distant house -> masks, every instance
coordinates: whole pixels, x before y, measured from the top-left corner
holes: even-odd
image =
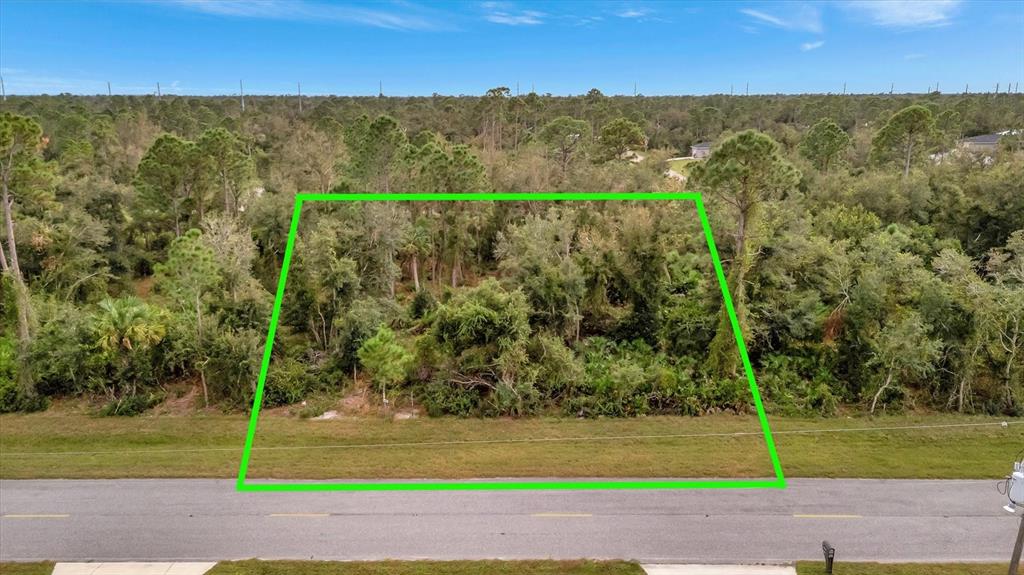
[[[996,152],[1000,141],[1004,136],[1017,134],[1016,130],[1008,130],[990,134],[980,135],[962,139],[958,143],[958,147],[964,151],[973,153],[989,155]]]
[[[696,159],[701,159],[706,157],[710,155],[712,143],[708,142],[699,142],[692,145],[691,148],[691,156]]]

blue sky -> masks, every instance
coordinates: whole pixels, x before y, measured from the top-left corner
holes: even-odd
[[[938,83],[941,91],[987,90],[1024,80],[1024,0],[968,1],[959,0],[786,2],[604,2],[560,1],[421,2],[413,0],[344,3],[321,0],[173,0],[94,2],[0,0],[0,70],[8,94],[51,93],[105,93],[108,80],[117,94],[153,93],[159,81],[164,94],[234,94],[243,79],[246,93],[293,94],[300,80],[304,94],[376,94],[379,81],[388,95],[480,94],[497,85],[559,95],[583,93],[595,87],[608,94],[632,94],[635,85],[647,95],[743,92],[748,81],[751,93],[840,92],[845,81],[849,92],[881,92],[896,82],[896,91],[922,92]]]

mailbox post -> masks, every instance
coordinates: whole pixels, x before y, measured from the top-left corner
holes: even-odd
[[[822,542],[822,547],[825,563],[825,573],[831,575],[833,572],[833,566],[835,555],[835,549],[827,540]]]
[[[1024,506],[1024,460],[1015,462],[1013,473],[1007,477],[1006,490],[1009,502],[1004,509],[1011,513],[1015,514],[1018,507]],[[1020,518],[1017,536],[1008,571],[1008,575],[1017,575],[1022,553],[1024,549],[1024,517]]]

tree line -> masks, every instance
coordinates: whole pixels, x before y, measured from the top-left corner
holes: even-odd
[[[1020,95],[926,96],[606,97],[596,90],[579,97],[517,96],[497,87],[482,97],[309,98],[299,113],[293,98],[251,97],[243,114],[230,98],[144,97],[11,97],[0,112],[0,171],[4,228],[0,245],[0,411],[41,409],[53,397],[91,396],[106,414],[136,414],[162,401],[170,384],[189,381],[201,390],[201,404],[243,408],[252,397],[296,192],[700,191],[705,199],[738,317],[769,409],[787,414],[920,409],[1017,414],[1021,410],[1024,294],[1024,159]],[[751,399],[696,213],[686,202],[531,202],[321,202],[304,209],[264,400],[270,406],[372,389],[380,404],[423,406],[430,414],[619,416],[749,410]],[[668,161],[699,140],[715,142],[710,158],[686,165],[684,181],[666,175]],[[1011,130],[991,154],[949,153],[964,135]]]

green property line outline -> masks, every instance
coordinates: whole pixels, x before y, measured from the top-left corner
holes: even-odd
[[[665,489],[786,489],[786,481],[729,290],[701,194],[694,192],[568,192],[564,193],[408,193],[296,194],[292,216],[262,361],[236,484],[238,492],[358,491],[550,490]],[[365,481],[337,482],[297,482],[247,483],[246,479],[282,304],[285,286],[294,248],[303,203],[309,201],[625,201],[650,201],[689,200],[695,204],[742,362],[774,472],[775,479],[637,480],[521,481],[517,480],[473,481],[468,480],[389,482]]]

